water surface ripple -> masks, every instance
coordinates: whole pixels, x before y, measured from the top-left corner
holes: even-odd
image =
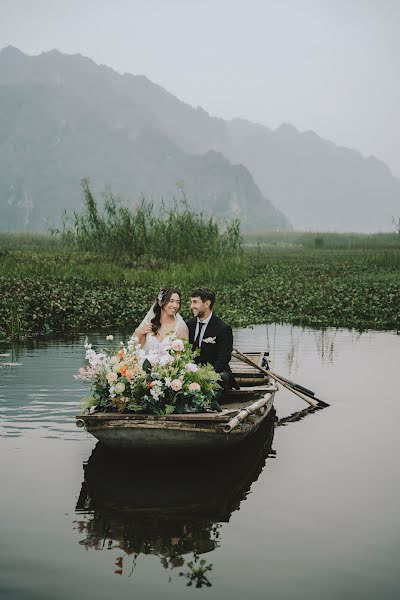
[[[16,347],[0,346],[0,468],[2,516],[0,528],[0,599],[69,599],[84,595],[87,599],[161,596],[175,600],[193,595],[197,585],[204,597],[233,600],[241,598],[308,599],[390,599],[399,597],[400,529],[398,503],[400,484],[398,457],[400,452],[398,374],[400,338],[395,332],[358,332],[330,329],[323,331],[280,325],[267,325],[235,331],[235,346],[242,350],[269,350],[273,370],[308,387],[331,404],[330,408],[310,412],[301,400],[281,388],[276,397],[276,414],[250,442],[227,454],[176,457],[139,455],[127,456],[104,451],[94,438],[74,426],[78,400],[87,393],[87,387],[71,377],[84,362],[83,337],[42,341]],[[105,345],[104,334],[90,334],[94,347]]]

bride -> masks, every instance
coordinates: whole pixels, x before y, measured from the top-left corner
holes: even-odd
[[[181,293],[179,289],[170,287],[172,288],[161,288],[153,305],[141,323],[132,335],[138,338],[140,343],[146,354],[156,355],[160,359],[167,353],[172,337],[188,340],[189,336],[188,329],[183,319],[179,313],[181,305]]]

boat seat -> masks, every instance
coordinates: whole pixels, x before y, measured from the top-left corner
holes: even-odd
[[[269,378],[255,368],[233,357],[230,362],[230,367],[237,384],[241,387],[259,386],[268,383]],[[244,354],[254,362],[263,367],[268,369],[268,360],[267,362],[268,352],[245,352]]]

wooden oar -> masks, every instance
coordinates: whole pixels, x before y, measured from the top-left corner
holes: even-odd
[[[315,396],[315,392],[296,383],[281,375],[277,374],[281,379],[299,391],[303,393],[308,396],[314,397]]]
[[[310,405],[310,406],[317,407],[318,405],[316,401],[306,396],[292,387],[275,374],[263,368],[236,349],[235,348],[232,354],[233,356],[254,367],[264,374],[270,377],[279,383],[284,387],[302,399]]]
[[[293,388],[297,390],[303,394],[317,401],[318,405],[322,407],[327,407],[331,405],[322,400],[316,397],[314,392],[284,377],[271,371],[272,374],[277,376],[283,381],[290,385]]]

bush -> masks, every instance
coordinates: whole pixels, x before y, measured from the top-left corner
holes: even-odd
[[[85,207],[82,213],[74,212],[72,219],[64,212],[62,232],[54,229],[52,233],[59,235],[65,245],[79,250],[100,252],[114,256],[128,255],[138,258],[144,256],[161,257],[168,260],[179,260],[189,258],[213,257],[240,253],[241,249],[240,221],[235,220],[227,224],[224,232],[214,217],[207,217],[192,210],[185,197],[168,207],[163,204],[157,212],[152,203],[143,199],[136,209],[132,210],[116,201],[112,194],[105,199],[102,210],[99,209],[90,189],[88,182],[85,178],[82,182]]]

